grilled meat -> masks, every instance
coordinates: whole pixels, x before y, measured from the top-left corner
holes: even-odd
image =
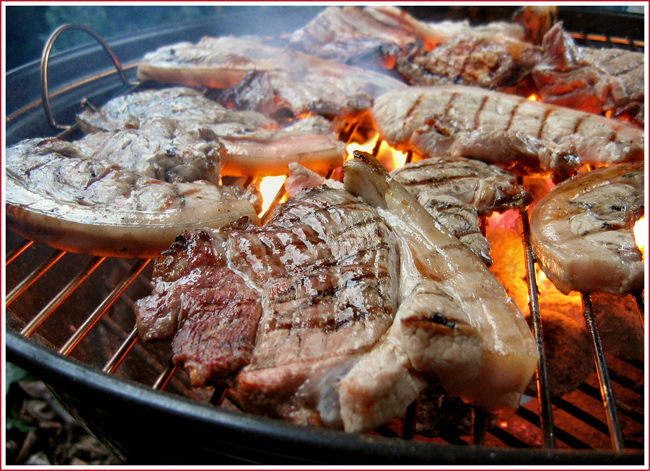
[[[7,224],[17,233],[29,239],[70,252],[129,258],[153,258],[167,248],[183,229],[195,227],[218,227],[242,216],[257,220],[256,210],[241,187],[220,187],[204,181],[188,183],[168,183],[140,175],[110,162],[88,158],[71,143],[55,139],[28,139],[8,149],[6,161]]]
[[[539,45],[542,43],[544,35],[553,27],[557,19],[558,7],[547,5],[529,5],[518,9],[512,16],[513,22],[521,24],[524,28],[525,32],[524,40],[532,44]]]
[[[405,393],[398,398],[386,394],[382,383],[393,381],[411,389],[410,394],[418,393],[419,375],[435,375],[446,391],[482,408],[492,411],[516,406],[536,367],[537,353],[533,337],[519,309],[481,260],[449,233],[439,228],[429,214],[401,185],[391,178],[378,161],[368,154],[354,151],[355,159],[347,162],[344,167],[346,188],[376,207],[402,241],[402,260],[411,259],[403,266],[402,301],[390,330],[373,350],[361,360],[343,380],[341,387],[341,403],[344,410],[345,399],[360,395],[366,399],[362,409],[381,416],[383,407],[396,400],[405,400],[410,396]],[[368,380],[373,374],[383,379],[381,383]],[[348,410],[359,408],[359,404],[353,404]]]
[[[332,119],[353,119],[359,114],[369,109],[376,97],[391,90],[400,90],[406,87],[404,83],[385,75],[358,68],[332,62],[328,64],[321,63],[318,67],[313,67],[309,64],[296,61],[293,70],[253,71],[248,74],[235,86],[225,90],[219,99],[221,103],[232,105],[242,110],[255,110],[277,119],[288,117],[294,118],[306,114],[317,114]]]
[[[642,291],[644,280],[644,266],[641,253],[636,245],[631,227],[643,212],[644,198],[644,170],[643,161],[605,167],[576,177],[557,186],[536,205],[531,217],[531,240],[534,252],[545,273],[560,291],[566,294],[572,291],[590,292],[602,292],[619,295]]]
[[[242,109],[260,111],[275,118],[282,117],[291,112],[295,118],[304,113],[311,113],[337,116],[342,113],[364,111],[370,106],[374,97],[385,91],[406,86],[401,82],[382,74],[331,61],[290,49],[273,48],[248,37],[229,37],[225,38],[204,38],[198,45],[196,54],[191,53],[192,46],[184,43],[182,47],[171,46],[163,49],[169,52],[187,51],[190,59],[185,61],[163,54],[159,64],[146,55],[139,68],[151,68],[146,78],[164,83],[209,87],[228,90],[221,100],[229,106],[235,105]],[[158,80],[153,72],[156,67],[163,71],[163,77]],[[241,40],[242,48],[236,53],[232,52]],[[227,80],[221,80],[221,74],[227,73]],[[258,50],[253,46],[256,42],[260,43]],[[170,69],[177,69],[176,73],[169,73]],[[237,74],[237,80],[232,80],[233,74]]]
[[[541,99],[546,102],[598,114],[602,114],[630,121],[642,127],[644,123],[644,54],[615,48],[607,49],[578,47],[571,36],[562,28],[562,24],[558,22],[544,37],[543,45],[544,55],[543,60],[535,66],[532,72]]]
[[[138,126],[112,132],[108,131],[90,134],[75,142],[75,146],[82,153],[94,159],[108,161],[147,177],[169,182],[185,182],[199,180],[206,180],[218,185],[220,181],[221,153],[224,149],[218,141],[201,139],[179,126],[177,121],[164,118],[155,118],[139,121]]]
[[[342,7],[334,6],[326,8],[309,23],[292,34],[289,43],[291,47],[325,59],[357,66],[367,65],[373,68],[393,68],[396,58],[412,47],[417,46],[419,41],[416,35],[412,32],[382,21],[382,16],[374,15],[371,7],[362,8],[351,5]]]
[[[194,385],[217,380],[235,389],[246,411],[331,427],[342,427],[338,403],[338,383],[359,357],[374,345],[391,324],[397,304],[399,256],[394,236],[375,210],[343,190],[323,185],[300,192],[278,208],[264,228],[254,228],[240,221],[223,230],[214,231],[202,230],[185,233],[174,246],[156,261],[153,295],[136,302],[136,312],[141,333],[146,340],[167,339],[177,331],[173,341],[174,361],[188,369]],[[203,280],[198,284],[192,281],[197,275]]]
[[[397,60],[397,69],[410,85],[446,85],[453,84],[475,86],[484,88],[502,90],[514,93],[528,95],[531,87],[527,80],[533,67],[540,61],[542,56],[540,48],[529,43],[512,39],[501,35],[487,36],[471,34],[455,37],[443,42],[426,54],[412,53]]]
[[[226,88],[237,84],[249,70],[273,70],[287,66],[286,59],[281,49],[266,44],[257,36],[222,36],[217,38],[211,37],[204,37],[196,43],[184,42],[162,47],[145,55],[138,65],[137,78],[142,81],[150,81],[170,85],[182,85],[194,87]]]
[[[510,209],[523,209],[532,202],[532,195],[517,184],[515,176],[497,166],[466,158],[440,157],[432,157],[415,163],[411,163],[391,172],[391,176],[406,188],[433,217],[439,223],[466,245],[489,266],[493,263],[490,254],[490,244],[481,231],[480,218],[490,216],[495,210],[500,212]]]
[[[529,100],[523,98],[473,87],[455,86],[411,87],[406,90],[388,93],[377,98],[372,109],[372,115],[382,138],[398,149],[415,151],[424,157],[449,155],[468,157],[499,165],[518,174],[552,174],[555,181],[560,181],[574,174],[581,163],[597,165],[643,159],[644,139],[643,132],[636,127],[621,121]]]
[[[141,171],[148,167],[155,167],[153,176],[161,178],[159,170],[173,167],[181,173],[189,171],[185,159],[177,159],[180,145],[177,135],[189,143],[196,139],[202,146],[223,147],[221,151],[221,166],[223,175],[246,176],[256,176],[288,174],[288,162],[297,161],[311,169],[324,173],[343,164],[344,144],[339,142],[333,125],[320,116],[309,117],[284,128],[277,122],[258,112],[228,109],[193,89],[184,87],[173,87],[163,89],[146,90],[113,99],[99,110],[87,109],[78,115],[78,120],[86,132],[111,131],[114,135],[109,142],[102,144],[108,134],[90,135],[81,140],[86,149],[92,153],[100,146],[106,147],[103,156],[113,144],[119,146],[129,144],[129,148],[138,153],[144,148],[147,155],[134,157],[143,163],[136,169]],[[209,158],[206,179],[219,183],[218,167],[213,164],[215,159]],[[173,140],[162,145],[164,149],[158,148],[156,136],[162,134]],[[192,167],[202,166],[197,159],[188,154],[193,163]],[[122,155],[116,162],[121,164],[127,157]],[[192,174],[198,175],[197,168],[192,168]],[[150,158],[151,151],[157,154]]]

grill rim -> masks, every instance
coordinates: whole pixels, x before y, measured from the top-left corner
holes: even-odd
[[[645,456],[644,451],[628,450],[621,452],[602,450],[586,452],[575,450],[545,449],[517,449],[457,446],[448,444],[440,445],[374,436],[370,441],[364,439],[357,443],[358,438],[342,432],[308,428],[260,417],[245,417],[244,425],[258,424],[250,430],[244,427],[243,432],[255,434],[263,430],[263,439],[280,440],[284,446],[287,440],[295,447],[316,447],[324,456],[341,455],[342,449],[348,451],[350,457],[355,459],[362,455],[365,463],[385,464],[399,458],[399,463],[410,462],[448,464],[643,464]],[[53,352],[33,343],[12,332],[7,332],[7,359],[13,358],[15,363],[50,379],[51,386],[59,390],[60,395],[74,401],[69,395],[78,393],[79,388],[95,391],[101,398],[108,389],[120,400],[127,399],[157,413],[178,415],[178,411],[188,411],[188,415],[208,424],[223,428],[225,433],[232,433],[230,418],[219,415],[212,417],[213,413],[230,415],[228,411],[221,410],[164,392],[156,391],[111,375],[102,375],[96,370],[67,357],[54,353],[56,358],[49,363],[45,361]],[[120,388],[123,381],[129,385],[128,394]],[[303,439],[316,433],[316,443]],[[295,460],[296,456],[293,451],[288,457]],[[367,457],[368,448],[373,448],[373,452]],[[290,437],[286,437],[287,430],[291,431]],[[41,359],[40,363],[34,363],[34,359]],[[40,371],[49,366],[49,371]],[[175,409],[168,409],[171,404]],[[186,464],[187,459],[180,461]],[[25,347],[23,340],[29,347]]]
[[[236,413],[165,392],[151,389],[133,381],[102,373],[74,359],[56,353],[8,330],[6,340],[6,359],[42,378],[68,406],[72,406],[93,431],[106,439],[123,456],[138,463],[148,452],[125,438],[129,424],[119,417],[116,422],[123,425],[119,431],[106,428],[111,425],[110,417],[117,410],[131,422],[145,424],[136,430],[132,440],[141,437],[143,433],[150,436],[153,428],[164,432],[177,430],[175,425],[193,428],[189,432],[194,438],[205,437],[193,445],[207,454],[200,459],[223,455],[218,450],[202,448],[209,445],[214,448],[215,436],[227,437],[234,440],[222,440],[225,447],[253,444],[249,460],[256,452],[265,464],[273,456],[298,463],[325,464],[357,463],[372,464],[412,464],[469,465],[473,464],[492,465],[500,464],[525,465],[643,465],[646,451],[631,449],[621,451],[601,450],[576,450],[533,448],[503,448],[432,443],[371,435],[350,434],[340,431],[298,425],[275,419]],[[169,457],[157,452],[152,456],[145,456],[149,465],[151,457],[168,464],[167,458],[186,464],[193,461],[185,446],[178,447],[180,455],[173,449],[158,443],[156,449],[168,448]],[[153,426],[157,415],[166,421],[157,428]],[[83,398],[93,398],[84,405]],[[203,430],[211,432],[202,435]]]

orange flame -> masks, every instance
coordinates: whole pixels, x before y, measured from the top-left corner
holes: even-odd
[[[380,144],[375,156],[387,168],[388,172],[401,167],[406,163],[407,154],[397,150],[388,145],[386,142],[382,141]],[[346,148],[348,155],[347,160],[353,159],[353,151],[358,150],[373,154],[375,154],[375,149],[380,136],[377,134],[373,139],[363,144],[352,142]]]
[[[261,215],[265,214],[287,178],[284,174],[280,176],[268,176],[262,178],[259,185],[259,189],[262,196],[262,210],[260,214]]]
[[[644,257],[645,255],[645,246],[647,245],[648,233],[648,229],[647,225],[645,221],[645,217],[643,215],[634,225],[633,232],[636,243]]]
[[[527,97],[528,100],[533,101],[541,101],[538,95],[534,93]]]

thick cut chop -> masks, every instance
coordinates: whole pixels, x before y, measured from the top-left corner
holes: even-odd
[[[135,304],[141,336],[147,340],[167,339],[173,336],[174,361],[188,369],[194,385],[217,381],[235,389],[245,411],[288,419],[296,422],[342,428],[338,399],[339,381],[362,355],[375,345],[391,324],[397,307],[399,258],[396,238],[374,209],[342,189],[325,185],[301,191],[279,207],[265,226],[257,228],[240,221],[217,231],[199,230],[185,233],[170,250],[162,254],[155,264],[153,293]]]
[[[490,244],[481,231],[480,218],[488,217],[495,211],[501,212],[510,209],[524,210],[532,201],[532,195],[516,183],[516,177],[500,167],[476,160],[458,157],[432,157],[418,162],[408,164],[391,172],[391,177],[404,186],[433,217],[439,223],[466,245],[488,265],[491,265]]]
[[[409,48],[417,45],[419,41],[415,34],[400,25],[390,24],[385,15],[379,15],[370,7],[363,8],[351,5],[342,7],[332,6],[325,9],[306,25],[293,33],[289,42],[290,47],[326,59],[353,65],[367,64],[371,67],[393,68],[397,57]]]
[[[525,83],[532,69],[542,59],[541,49],[537,46],[500,35],[485,37],[477,35],[467,35],[452,38],[440,44],[434,49],[425,54],[411,54],[398,59],[398,69],[407,82],[412,85],[446,85],[453,84],[475,86],[489,89],[500,90],[524,94],[531,88]]]
[[[9,227],[26,238],[60,249],[77,253],[130,258],[154,258],[168,247],[183,229],[197,227],[219,227],[243,216],[257,220],[256,211],[241,187],[220,187],[205,181],[186,183],[169,183],[140,175],[110,162],[88,158],[71,143],[55,139],[29,139],[8,149],[6,159],[7,222]]]
[[[175,121],[165,118],[152,118],[153,119],[139,121],[139,126],[118,131],[106,131],[89,134],[74,143],[81,153],[95,159],[109,161],[144,176],[168,182],[186,182],[200,180],[206,180],[216,184],[220,184],[221,154],[223,147],[219,142],[212,139],[208,141],[188,132]]]
[[[644,141],[643,130],[627,123],[584,112],[533,101],[519,97],[474,87],[452,86],[427,87],[413,87],[397,92],[390,92],[377,98],[372,109],[372,116],[383,139],[399,149],[415,151],[424,157],[445,155],[469,157],[495,164],[525,175],[551,173],[557,182],[574,174],[581,163],[599,166],[619,162],[643,159]]]
[[[532,72],[541,99],[546,102],[598,114],[602,114],[630,121],[642,127],[644,123],[644,79],[645,65],[643,53],[613,48],[600,48],[578,47],[571,36],[562,28],[562,24],[558,23],[545,35],[543,45],[544,57]]]
[[[536,205],[531,218],[531,240],[534,252],[548,278],[565,294],[571,291],[590,292],[602,292],[619,295],[640,292],[644,285],[644,266],[641,252],[636,245],[632,230],[635,221],[644,213],[644,167],[642,162],[615,165],[575,177],[557,186]]]
[[[188,132],[197,133],[201,128],[211,124],[228,123],[239,123],[257,127],[272,126],[276,123],[259,113],[234,112],[205,96],[198,90],[186,87],[171,87],[165,88],[143,90],[114,98],[99,109],[88,107],[77,115],[77,121],[84,132],[89,133],[101,131],[114,131],[140,127],[140,121],[156,118],[164,118],[178,122],[178,126],[185,128]]]
[[[141,162],[140,171],[147,167],[154,167],[155,177],[163,179],[157,170],[173,167],[175,171],[170,175],[191,173],[198,176],[201,163],[190,152],[185,160],[177,154],[183,153],[180,136],[185,144],[195,140],[206,146],[221,147],[220,163],[223,175],[248,176],[259,176],[287,174],[289,162],[299,162],[306,167],[323,174],[343,164],[344,144],[339,142],[332,124],[320,116],[309,117],[283,129],[278,122],[259,112],[228,109],[194,89],[183,87],[171,87],[137,92],[111,100],[99,110],[87,109],[77,117],[84,130],[98,136],[89,135],[82,140],[91,142],[88,148],[103,146],[102,155],[126,145],[133,151],[133,157]],[[213,159],[208,159],[208,167],[203,179],[219,183],[219,167],[210,164]],[[109,144],[98,143],[109,135],[100,131],[114,132]],[[158,144],[160,133],[170,141]]]
[[[406,393],[399,399],[385,392],[384,383],[413,385],[413,392],[419,392],[415,386],[423,374],[437,376],[446,391],[482,408],[492,411],[516,406],[535,369],[538,357],[533,336],[517,306],[480,259],[448,232],[440,229],[422,206],[401,185],[391,178],[378,161],[368,154],[355,150],[355,158],[344,165],[345,188],[374,205],[402,240],[402,300],[391,329],[377,346],[357,364],[343,380],[340,395],[342,414],[345,419],[347,413],[359,415],[360,407],[370,415],[382,416],[382,409],[395,400],[409,400]],[[363,402],[347,402],[359,397],[365,398]],[[370,380],[372,376],[382,378],[382,382]]]

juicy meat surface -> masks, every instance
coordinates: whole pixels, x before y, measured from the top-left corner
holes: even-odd
[[[8,149],[6,159],[7,222],[9,226],[24,237],[58,248],[78,253],[135,258],[153,258],[167,248],[184,228],[201,227],[219,227],[243,216],[257,220],[256,210],[241,187],[222,187],[203,181],[184,183],[169,183],[140,175],[111,162],[89,158],[72,143],[55,139],[28,139]]]
[[[175,121],[164,117],[139,121],[139,126],[118,131],[106,131],[89,134],[74,143],[80,151],[91,158],[108,161],[134,171],[141,175],[169,182],[185,182],[199,180],[206,180],[216,184],[220,184],[221,152],[223,148],[220,143],[213,140],[207,141],[188,132]]]
[[[361,8],[351,5],[342,7],[332,6],[325,9],[306,25],[293,33],[289,42],[290,47],[297,49],[322,58],[352,65],[367,64],[372,67],[392,68],[397,57],[410,46],[418,44],[417,36],[400,25],[396,26],[385,21],[383,16],[371,14],[375,11],[370,7]]]
[[[110,154],[112,160],[120,164],[128,162],[131,168],[157,178],[169,180],[199,176],[213,182],[219,183],[219,168],[224,175],[239,176],[260,176],[288,174],[288,163],[295,161],[322,174],[343,164],[344,144],[339,142],[337,134],[332,124],[321,116],[314,116],[300,120],[286,127],[259,112],[229,109],[193,89],[184,86],[141,91],[111,100],[99,110],[87,109],[78,115],[78,119],[85,131],[91,133],[81,140],[84,150],[102,158]],[[198,145],[220,149],[219,166],[215,166],[213,156],[204,160],[192,149]]]
[[[235,224],[220,231],[196,231],[185,234],[180,242],[156,261],[152,295],[136,302],[136,313],[143,338],[150,340],[167,338],[177,330],[173,341],[174,361],[190,369],[193,383],[198,386],[216,379],[235,388],[245,410],[299,422],[334,427],[342,427],[338,405],[338,375],[342,375],[357,361],[357,357],[372,347],[391,324],[397,304],[397,274],[399,259],[393,234],[375,210],[343,190],[321,186],[301,192],[279,207],[263,228]],[[217,354],[211,351],[235,318],[241,320],[243,345],[234,352],[226,341]],[[224,312],[219,308],[223,303],[213,299],[229,297],[220,291],[245,282],[244,301],[227,304],[232,311]],[[231,361],[214,359],[232,355],[238,357]],[[190,281],[198,276],[203,280],[200,284]],[[204,345],[203,338],[216,338]]]
[[[417,162],[408,164],[391,172],[391,176],[406,188],[435,219],[468,247],[488,265],[491,265],[490,244],[481,231],[480,218],[488,217],[495,211],[501,212],[510,209],[524,210],[532,201],[532,195],[516,183],[516,177],[500,167],[472,159],[447,157],[433,157]]]
[[[543,59],[532,71],[539,95],[543,101],[597,114],[604,114],[630,121],[642,127],[644,123],[644,78],[645,66],[643,53],[613,48],[593,48],[577,46],[571,36],[562,28],[562,24],[558,23],[544,36],[543,47]]]
[[[542,56],[540,48],[529,43],[519,41],[499,35],[493,36],[467,35],[452,38],[440,44],[434,49],[424,54],[410,54],[397,59],[398,69],[407,82],[412,85],[447,85],[452,84],[474,86],[490,89],[514,91],[522,94],[527,92],[530,87],[523,83]]]
[[[570,109],[533,101],[524,98],[474,87],[456,86],[432,86],[428,87],[412,87],[399,92],[390,92],[377,98],[372,109],[373,119],[383,139],[400,150],[413,150],[425,158],[432,156],[464,156],[496,164],[520,174],[552,174],[557,182],[574,174],[581,163],[599,166],[619,162],[643,159],[644,139],[642,130],[625,122]]]
[[[557,186],[536,205],[531,217],[531,240],[534,252],[548,278],[565,294],[574,291],[590,293],[599,292],[621,295],[642,291],[644,282],[644,265],[642,255],[635,242],[632,230],[634,222],[643,214],[644,200],[644,162],[635,162],[602,168],[573,178]]]

